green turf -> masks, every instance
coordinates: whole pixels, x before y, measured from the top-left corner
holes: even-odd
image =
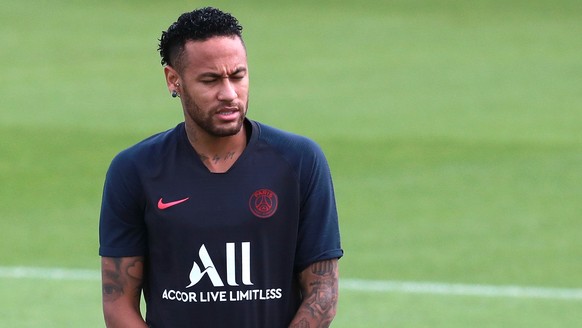
[[[334,176],[346,256],[341,262],[342,278],[575,288],[582,286],[581,196],[582,182],[582,2],[575,0],[459,0],[273,1],[256,0],[241,2],[216,1],[212,4],[231,11],[242,21],[249,54],[251,81],[251,118],[316,139],[327,153]],[[151,134],[172,127],[181,120],[179,104],[168,96],[156,51],[159,34],[182,12],[209,2],[116,1],[76,2],[63,0],[30,2],[4,0],[0,6],[0,173],[0,266],[32,266],[98,269],[97,224],[103,178],[110,160],[118,151]],[[343,291],[335,327],[581,327],[580,301],[493,298],[393,293]],[[0,327],[102,327],[99,286],[97,281],[58,281],[0,278]]]

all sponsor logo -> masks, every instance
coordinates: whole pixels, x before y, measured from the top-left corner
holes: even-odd
[[[186,288],[189,288],[197,284],[204,276],[208,276],[214,287],[223,287],[224,285],[223,281],[218,273],[214,264],[204,244],[200,247],[199,256],[203,266],[204,270],[200,268],[199,264],[194,261],[193,266],[189,275],[190,283]],[[226,281],[229,286],[237,286],[239,285],[236,280],[236,264],[235,243],[226,243]],[[250,242],[241,242],[241,258],[242,284],[247,285],[253,285],[250,275]]]
[[[193,265],[188,276],[190,283],[184,288],[188,290],[164,289],[161,297],[166,300],[184,302],[198,302],[202,303],[213,302],[233,302],[281,299],[283,293],[281,288],[269,288],[263,289],[251,288],[254,284],[251,275],[251,242],[241,242],[239,246],[237,243],[225,243],[226,272],[219,273],[205,245],[202,244],[198,252],[200,263],[193,261]],[[192,290],[202,279],[209,279],[214,289],[212,290],[200,291]],[[240,267],[237,267],[237,250],[240,250]],[[222,290],[219,288],[229,286],[229,290]]]

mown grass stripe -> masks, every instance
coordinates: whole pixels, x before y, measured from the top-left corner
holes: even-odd
[[[572,300],[582,300],[582,289],[521,286],[506,286],[459,284],[427,282],[413,282],[378,280],[351,279],[346,278],[340,280],[340,289],[348,291],[364,292],[387,293],[430,294],[487,297],[499,297],[557,299]],[[82,269],[23,267],[0,267],[0,278],[15,279],[77,280],[92,280],[96,281],[100,279],[100,272],[96,270]]]

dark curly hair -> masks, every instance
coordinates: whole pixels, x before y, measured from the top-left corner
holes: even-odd
[[[237,19],[230,14],[215,8],[210,7],[206,7],[182,14],[167,30],[162,32],[158,49],[160,53],[162,65],[167,65],[178,68],[180,58],[183,52],[186,41],[204,41],[210,38],[218,36],[226,36],[230,37],[237,36],[242,40],[242,28]]]

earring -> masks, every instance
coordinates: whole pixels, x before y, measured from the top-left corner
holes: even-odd
[[[180,96],[177,91],[177,90],[174,89],[171,94],[172,97],[175,98]],[[181,85],[177,82],[174,84],[177,88]]]

